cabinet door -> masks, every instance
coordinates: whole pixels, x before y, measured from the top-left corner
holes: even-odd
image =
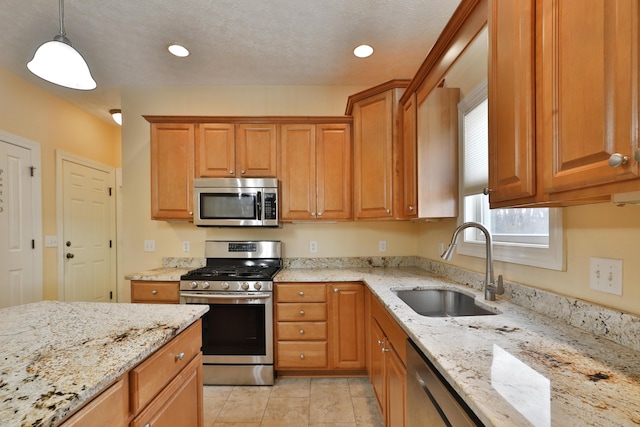
[[[327,290],[329,294],[331,335],[330,339],[332,358],[332,367],[338,369],[361,369],[365,367],[364,307],[364,286],[360,284],[342,283],[327,284]]]
[[[391,91],[386,91],[355,103],[354,109],[354,165],[355,215],[357,219],[392,218],[393,198],[393,99]]]
[[[281,190],[279,194],[280,204],[280,220],[313,220],[316,216],[316,132],[315,126],[307,124],[299,125],[281,125],[279,147],[280,157],[279,174],[281,181]]]
[[[195,126],[191,124],[172,124],[152,123],[151,128],[151,187],[152,219],[163,220],[187,220],[192,219],[192,207],[194,167],[194,132]]]
[[[126,373],[115,383],[68,419],[60,427],[124,427],[128,425],[129,415],[129,385],[128,376]]]
[[[403,132],[402,133],[404,169],[404,214],[406,218],[417,218],[418,214],[417,205],[418,196],[417,191],[417,172],[416,168],[417,150],[417,121],[416,94],[414,93],[403,106],[402,111]]]
[[[338,219],[350,219],[352,215],[352,196],[351,167],[352,163],[351,154],[351,128],[349,124],[323,124],[317,126],[316,163],[317,219],[333,220]]]
[[[534,0],[514,0],[510,1],[490,0],[489,23],[489,67],[488,90],[489,114],[489,187],[492,191],[490,195],[491,204],[513,200],[532,198],[536,195],[536,170],[535,127],[536,123],[535,76],[535,11]]]
[[[236,146],[236,176],[241,177],[277,177],[277,128],[275,124],[239,124]]]
[[[369,348],[371,360],[370,373],[370,380],[382,414],[382,418],[386,420],[387,410],[386,405],[385,374],[385,355],[383,351],[386,340],[383,332],[381,328],[374,318],[371,318],[370,325],[370,335]]]
[[[405,423],[406,391],[406,384],[407,378],[406,369],[398,356],[392,348],[386,353],[386,378],[388,402],[387,403],[387,426],[404,427]]]
[[[638,178],[638,162],[633,159],[637,149],[640,107],[638,50],[639,26],[639,6],[637,0],[590,0],[587,8],[584,1],[576,0],[551,1],[545,0],[540,2],[541,65],[541,115],[544,162],[544,191],[552,193]],[[627,164],[614,168],[608,165],[608,160],[615,152],[629,157]],[[595,188],[591,195],[600,195]]]
[[[198,125],[198,136],[196,140],[195,154],[196,174],[197,177],[232,177],[235,173],[235,164],[236,160],[235,149],[235,124],[219,123],[205,124],[207,123]]]

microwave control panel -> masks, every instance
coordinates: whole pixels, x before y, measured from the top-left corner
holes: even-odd
[[[276,194],[272,193],[265,193],[264,196],[264,220],[276,220],[277,218]]]

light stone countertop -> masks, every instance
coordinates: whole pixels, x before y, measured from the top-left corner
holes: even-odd
[[[130,370],[206,313],[209,307],[201,305],[162,305],[95,303],[69,303],[53,301],[45,301],[0,310],[0,426],[56,426],[69,414],[103,391],[123,374]]]
[[[308,282],[363,281],[382,302],[412,339],[486,426],[638,426],[640,422],[640,352],[570,325],[562,321],[516,305],[499,296],[496,302],[484,301],[482,292],[433,275],[419,267],[375,268],[308,268],[284,269],[275,278],[275,282]],[[477,304],[499,311],[500,315],[475,317],[433,318],[418,315],[391,291],[396,288],[444,288],[456,289],[476,296]],[[606,323],[609,310],[604,309],[602,313],[588,320],[595,323]],[[558,303],[552,296],[548,302],[539,297],[533,304]],[[516,299],[518,291],[506,285],[508,291]],[[539,307],[543,313],[555,307]],[[636,328],[639,318],[632,318]],[[543,292],[533,291],[537,297]]]
[[[154,269],[130,274],[125,276],[126,281],[127,280],[170,281],[180,281],[180,276],[189,272],[192,268],[166,267],[161,267]]]

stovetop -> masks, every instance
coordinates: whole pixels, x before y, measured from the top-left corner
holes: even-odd
[[[181,280],[199,280],[220,281],[243,280],[257,280],[270,281],[279,272],[282,267],[282,263],[281,259],[256,261],[238,260],[238,264],[230,264],[228,259],[224,260],[207,260],[207,266],[189,272],[181,277]],[[244,261],[244,265],[239,262]]]

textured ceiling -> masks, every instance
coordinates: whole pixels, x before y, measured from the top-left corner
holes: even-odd
[[[213,85],[375,85],[394,78],[412,78],[461,0],[65,0],[65,31],[73,45],[87,60],[99,88],[89,92],[60,88],[36,77],[27,70],[26,65],[39,45],[57,35],[59,27],[58,0],[1,0],[0,21],[3,35],[0,39],[0,66],[106,120],[108,109],[120,107],[120,88],[128,86]],[[185,45],[192,52],[188,58],[175,58],[167,52],[166,46],[174,42]],[[372,57],[364,59],[354,58],[352,48],[363,43],[371,44],[376,51]]]

